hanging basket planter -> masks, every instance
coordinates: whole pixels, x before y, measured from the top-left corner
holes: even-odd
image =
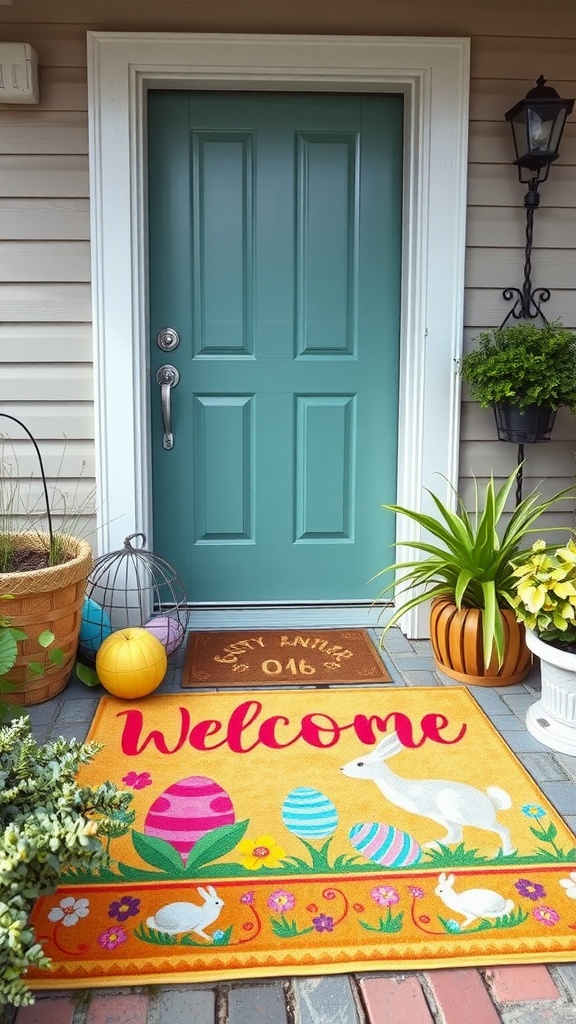
[[[522,409],[508,401],[495,403],[493,407],[499,440],[511,442],[516,444],[539,443],[550,441],[557,411],[547,406],[529,405]]]
[[[531,656],[525,641],[525,630],[523,624],[517,622],[514,612],[510,609],[501,609],[505,635],[505,657],[502,665],[499,669],[494,655],[487,667],[484,662],[481,612],[476,608],[457,608],[456,604],[447,598],[439,598],[432,602],[430,613],[430,636],[436,664],[443,673],[456,680],[468,684],[484,686],[502,686],[515,684],[525,678],[531,667]]]

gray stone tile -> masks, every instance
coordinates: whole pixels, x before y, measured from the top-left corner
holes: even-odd
[[[555,980],[559,981],[559,987],[564,988],[576,1001],[576,964],[559,964],[554,967]]]
[[[517,717],[523,722],[525,721],[526,713],[529,707],[533,705],[535,701],[533,695],[526,693],[522,695],[511,694],[509,695],[503,695],[503,699]]]
[[[576,782],[576,756],[566,755],[558,752],[554,752],[554,758],[572,780]]]
[[[516,732],[526,728],[511,711],[507,714],[493,714],[489,715],[489,719],[498,731],[502,733],[506,731],[508,732],[512,731]]]
[[[541,1003],[527,1002],[516,1006],[511,1009],[501,1009],[500,1014],[502,1024],[576,1024],[576,1007],[572,1005],[560,1004],[556,1002],[550,1003]]]
[[[419,686],[423,687],[430,686],[442,686],[436,674],[430,671],[425,671],[411,670],[409,671],[402,671],[403,676],[408,686]]]
[[[410,670],[436,671],[436,666],[433,658],[423,657],[416,657],[412,654],[400,654],[395,656],[395,661],[398,668],[403,673]]]
[[[433,648],[430,640],[411,640],[410,644],[415,654],[419,657],[428,657],[433,658]]]
[[[64,724],[70,724],[80,722],[91,722],[97,709],[99,702],[99,698],[89,698],[70,702],[66,702],[62,705],[55,721],[55,728],[57,729]]]
[[[280,983],[272,984],[246,985],[240,988],[232,988],[228,995],[228,1024],[254,1024],[254,1021],[261,1021],[267,1024],[287,1024],[287,1018],[283,985]],[[212,1018],[208,1017],[202,1018],[198,1017],[198,1024],[207,1024]]]
[[[518,756],[521,762],[536,782],[553,781],[566,781],[566,774],[563,769],[550,754],[528,753],[522,753]]]
[[[358,1024],[359,1020],[356,1005],[348,978],[344,976],[339,976],[297,979],[293,982],[296,1000],[298,1024]]]
[[[203,990],[198,990],[193,986],[183,986],[175,990],[169,990],[159,989],[155,999],[149,1016],[153,1018],[155,1024],[210,1024],[214,1020],[215,1006],[215,997],[213,991]]]
[[[469,686],[468,690],[471,695],[490,718],[493,715],[503,715],[508,714],[510,710],[503,700],[502,697],[491,688]]]
[[[53,699],[40,704],[31,706],[25,709],[25,713],[29,716],[32,726],[39,725],[50,724],[57,714],[61,704]]]
[[[403,652],[409,654],[413,653],[413,649],[409,641],[398,628],[393,628],[386,633],[383,645],[384,649],[388,651],[392,654],[398,654]],[[379,637],[377,642],[379,643]]]
[[[546,781],[541,784],[542,790],[560,813],[565,814],[576,815],[576,788],[572,782],[568,781],[564,782]]]
[[[58,738],[62,737],[69,740],[74,739],[80,742],[84,741],[88,732],[89,726],[89,722],[78,722],[80,723],[60,724],[53,727],[51,731],[51,738]]]
[[[546,753],[549,749],[537,740],[525,730],[519,730],[518,732],[508,731],[504,739],[514,753],[525,753],[529,752],[540,753]]]

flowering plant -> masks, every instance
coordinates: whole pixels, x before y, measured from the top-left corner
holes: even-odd
[[[576,643],[576,542],[571,538],[565,546],[554,549],[548,546],[541,538],[532,545],[533,554],[513,571],[512,576],[515,580],[509,600],[516,613],[517,619],[522,622],[543,641],[558,647],[564,647]]]

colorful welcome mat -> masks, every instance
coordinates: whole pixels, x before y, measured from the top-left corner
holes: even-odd
[[[37,901],[33,925],[54,965],[50,973],[34,971],[35,988],[62,988],[160,982],[208,981],[279,975],[576,960],[576,854],[574,837],[487,720],[465,688],[373,688],[154,696],[133,704],[109,697],[102,699],[90,736],[106,745],[80,778],[95,785],[108,778],[133,790],[134,824],[110,843],[111,866],[96,876],[68,876],[56,893]]]
[[[229,632],[210,631],[189,633],[181,686],[185,688],[224,686],[239,686],[244,688],[258,683],[270,686],[276,683],[343,683],[390,682],[391,678],[370,639],[367,630],[334,630],[233,631]]]

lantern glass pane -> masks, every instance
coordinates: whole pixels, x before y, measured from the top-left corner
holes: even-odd
[[[557,108],[549,109],[527,107],[527,139],[529,152],[536,154],[548,152],[551,150],[550,142],[554,127],[555,119],[557,112]]]
[[[555,123],[552,130],[550,142],[550,149],[557,153],[567,114],[567,111],[565,107],[561,107],[557,112]]]
[[[513,135],[517,158],[520,158],[528,151],[527,125],[524,111],[512,120]]]

